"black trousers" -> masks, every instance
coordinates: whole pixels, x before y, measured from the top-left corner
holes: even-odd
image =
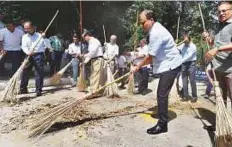
[[[188,61],[190,62],[186,62],[182,64],[182,73],[183,87],[183,91],[184,97],[188,97],[189,96],[188,87],[188,79],[189,79],[192,91],[192,97],[195,98],[197,97],[197,93],[196,80],[196,75],[195,77],[196,71],[196,62],[194,61]]]
[[[141,92],[147,89],[148,87],[149,73],[148,68],[146,67],[141,67],[143,68],[139,69],[138,74],[138,91]]]
[[[33,67],[34,67],[35,71],[34,73],[35,77],[35,80],[36,92],[42,92],[44,77],[44,53],[36,53],[36,54],[30,57],[29,60],[28,66],[24,69],[22,74],[20,88],[21,91],[27,90],[28,80],[29,82],[30,73]]]
[[[11,63],[12,65],[12,69],[10,75],[13,75],[17,70],[20,67],[21,63],[21,51],[7,51],[6,55],[0,60],[0,74],[3,74],[5,71],[4,67],[4,63]]]
[[[177,68],[176,69],[164,72],[160,74],[159,73],[160,78],[157,91],[157,95],[158,111],[158,122],[160,125],[167,124],[168,122],[168,96],[173,85],[175,79],[177,75],[180,71],[181,70],[181,66]]]
[[[63,52],[59,51],[55,51],[51,53],[51,57],[50,70],[50,74],[51,76],[60,70],[62,59]]]

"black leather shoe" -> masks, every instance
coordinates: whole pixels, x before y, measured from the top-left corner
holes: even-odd
[[[196,103],[197,102],[197,98],[192,98],[191,101],[191,103]]]
[[[41,92],[36,92],[36,96],[38,97],[43,95],[42,94]]]
[[[162,126],[158,124],[155,125],[155,126],[147,130],[147,133],[150,134],[157,134],[164,133],[168,131],[168,129],[167,125],[162,125]]]
[[[27,88],[26,90],[24,89],[22,90],[20,90],[18,94],[27,94],[28,92]]]
[[[187,97],[183,97],[181,100],[181,102],[187,102],[189,99]]]

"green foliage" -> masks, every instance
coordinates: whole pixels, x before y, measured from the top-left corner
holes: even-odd
[[[180,15],[180,22],[178,38],[178,42],[181,42],[183,38],[181,37],[184,32],[188,32],[192,38],[193,41],[196,45],[198,49],[198,54],[197,52],[198,60],[198,64],[204,64],[203,58],[204,60],[204,54],[206,50],[206,46],[201,40],[201,34],[203,31],[203,27],[198,5],[199,2],[189,1],[135,1],[126,11],[125,15],[121,21],[126,31],[126,35],[125,46],[133,49],[133,43],[135,31],[136,13],[142,10],[147,9],[153,10],[155,12],[157,21],[164,25],[176,39],[177,25],[177,20]],[[216,14],[215,14],[217,6],[217,2],[212,1],[210,2],[201,2],[201,6],[205,22],[206,29],[211,30],[216,30],[217,26],[217,20],[214,18],[217,18]],[[137,39],[139,40],[146,36],[143,32],[141,27],[138,27],[138,35]]]

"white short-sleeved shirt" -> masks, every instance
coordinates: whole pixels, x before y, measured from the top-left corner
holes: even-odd
[[[115,44],[107,43],[106,48],[104,55],[104,58],[106,58],[110,59],[119,54],[119,48],[117,44]]]
[[[81,48],[80,44],[75,45],[77,44],[73,43],[72,43],[69,45],[68,52],[70,54],[81,54]]]
[[[27,54],[32,51],[33,47],[34,49],[34,51],[32,52],[37,53],[41,53],[45,52],[46,47],[45,42],[41,34],[36,32],[32,35],[28,34],[23,35],[22,40],[22,46],[21,46],[23,51]],[[39,41],[39,43],[37,45],[35,44]],[[41,38],[40,42],[39,40]],[[34,47],[35,45],[35,49]]]
[[[125,56],[121,55],[117,58],[119,68],[126,68],[127,66],[126,65],[127,61]]]
[[[162,26],[159,22],[155,22],[152,27],[149,31],[149,40],[148,49],[149,55],[153,56],[153,73],[158,74],[158,73],[162,73],[166,71],[172,70],[178,67],[182,64],[182,58],[177,48],[176,49],[176,45],[172,36],[165,27]]]
[[[141,57],[134,60],[134,64],[137,65],[144,60],[145,56],[149,55],[148,54],[148,45],[144,45],[143,47],[139,47],[138,50],[138,54],[137,52],[138,56],[140,56],[144,55],[144,57]]]
[[[24,34],[24,32],[16,28],[15,28],[14,32],[11,32],[6,28],[0,30],[0,41],[2,41],[3,47],[4,50],[7,51],[20,51],[21,49],[21,41],[22,37]]]
[[[89,40],[88,44],[89,42],[88,49],[88,54],[87,52],[86,57],[91,58],[89,59],[101,56],[103,56],[103,49],[101,44],[99,40],[93,37]]]
[[[196,61],[197,59],[197,49],[195,44],[191,42],[187,45],[185,44],[180,45],[178,48],[181,52],[182,58],[182,62],[184,63],[190,61]]]

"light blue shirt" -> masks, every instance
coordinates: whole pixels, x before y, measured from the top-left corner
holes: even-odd
[[[149,51],[149,55],[153,56],[152,63],[153,61],[153,73],[158,74],[158,73],[162,73],[167,71],[175,69],[181,65],[182,63],[182,58],[177,48],[173,38],[172,36],[165,27],[163,27],[160,23],[156,22],[155,22],[149,32],[149,45],[148,43]]]
[[[21,47],[23,51],[27,54],[32,51],[33,47],[34,49],[35,44],[37,46],[35,48],[33,52],[35,53],[39,53],[43,52],[41,53],[45,52],[46,46],[46,44],[43,38],[40,41],[37,45],[36,44],[37,43],[40,37],[42,37],[40,33],[35,32],[33,35],[27,34],[23,35],[22,40],[22,45]]]
[[[184,63],[190,61],[196,61],[197,57],[195,56],[197,56],[197,52],[196,45],[191,42],[187,45],[185,44],[180,45],[178,48],[181,52],[182,58],[182,62]]]

